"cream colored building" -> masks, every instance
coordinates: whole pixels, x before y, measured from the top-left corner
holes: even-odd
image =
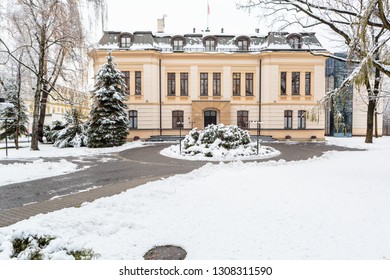
[[[47,100],[46,107],[45,125],[51,125],[53,121],[64,121],[66,112],[70,111],[74,108],[79,109],[84,120],[88,117],[91,109],[90,101],[90,97],[88,93],[82,92],[77,90],[62,86],[57,86],[56,89],[58,93],[52,92],[53,97],[49,95]],[[30,127],[32,124],[33,106],[34,102],[32,99],[27,99],[26,104],[28,111],[29,121]]]
[[[184,134],[194,127],[202,128],[211,123],[222,123],[226,125],[236,125],[251,130],[252,136],[257,134],[257,122],[260,121],[260,134],[284,140],[288,135],[297,140],[305,140],[313,137],[324,139],[324,114],[317,104],[325,95],[325,57],[311,55],[310,50],[324,50],[313,33],[296,33],[292,34],[273,32],[263,35],[258,33],[234,35],[222,33],[214,34],[207,32],[200,34],[195,32],[188,34],[172,34],[145,32],[105,32],[97,47],[90,54],[94,61],[95,74],[106,61],[107,52],[111,51],[118,68],[124,73],[129,95],[128,103],[130,124],[129,140],[136,136],[147,138],[153,135],[179,135],[180,122],[183,122]],[[316,120],[312,122],[305,112],[316,112]]]

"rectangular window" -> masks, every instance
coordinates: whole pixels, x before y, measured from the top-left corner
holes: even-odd
[[[284,129],[292,129],[292,110],[285,110],[284,113]]]
[[[141,79],[141,71],[135,71],[135,95],[141,95],[142,91],[142,89],[141,84],[142,86]]]
[[[298,129],[306,129],[306,111],[304,110],[299,110],[298,113]]]
[[[237,126],[244,129],[248,128],[248,120],[249,112],[247,111],[237,111]]]
[[[120,39],[120,47],[123,48],[129,48],[131,44],[131,37],[129,36],[125,36],[127,35],[123,36]]]
[[[129,113],[129,129],[137,129],[138,127],[138,116],[137,111],[133,110],[130,110]]]
[[[175,80],[175,73],[168,73],[168,96],[175,96],[175,91],[176,87]]]
[[[299,95],[300,93],[300,72],[292,72],[292,95]]]
[[[240,85],[241,79],[241,74],[239,73],[233,73],[233,96],[240,96],[241,88],[241,83]]]
[[[220,96],[221,94],[221,73],[213,73],[213,95],[216,96]]]
[[[208,96],[208,73],[200,73],[200,95],[203,96]]]
[[[305,95],[311,95],[311,72],[306,72],[305,75]]]
[[[246,73],[246,96],[252,96],[253,94],[253,73]]]
[[[128,71],[122,71],[122,72],[124,76],[123,78],[126,86],[127,87],[122,90],[126,93],[129,94],[130,94],[130,72]]]
[[[173,45],[173,50],[176,51],[182,51],[183,49],[183,40],[179,39],[175,39],[177,40],[174,40]]]
[[[285,72],[281,72],[280,75],[280,89],[281,95],[286,95],[286,81],[287,73]]]
[[[241,51],[247,51],[248,49],[248,40],[244,39],[240,39],[242,40],[238,40],[238,49]]]
[[[188,96],[188,73],[180,73],[180,95],[183,96]]]
[[[213,39],[207,39],[205,42],[205,51],[215,51],[215,40]]]
[[[177,111],[172,111],[172,127],[173,129],[177,129],[181,127],[182,129],[184,126],[184,122],[183,124],[184,118],[184,111],[176,110]]]

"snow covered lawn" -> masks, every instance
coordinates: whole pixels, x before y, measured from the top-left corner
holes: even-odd
[[[146,144],[139,141],[129,142],[121,146],[109,148],[94,148],[94,149],[85,147],[75,148],[59,148],[55,147],[51,144],[39,144],[39,151],[30,151],[30,143],[23,143],[19,144],[24,147],[19,149],[20,150],[10,149],[8,151],[8,157],[6,157],[4,149],[0,150],[0,160],[13,160],[24,159],[47,158],[54,158],[73,157],[88,156],[100,154],[114,153],[129,149],[143,146]],[[4,143],[1,143],[0,147],[5,147]],[[15,146],[12,142],[10,145]]]
[[[9,258],[11,235],[20,236],[21,232],[46,234],[56,236],[71,246],[91,248],[103,259],[141,259],[146,251],[157,245],[179,245],[189,252],[186,259],[390,259],[390,196],[389,179],[390,137],[385,137],[368,146],[369,151],[347,152],[330,152],[320,158],[297,162],[271,161],[263,163],[250,163],[234,162],[215,165],[209,164],[186,175],[179,175],[144,185],[115,196],[101,199],[78,208],[67,209],[31,218],[0,230],[0,260]],[[338,143],[344,145],[363,139],[337,139]],[[58,256],[48,252],[48,258]]]
[[[31,151],[29,147],[25,147],[18,150],[13,149],[9,150],[9,158],[5,157],[5,151],[0,149],[0,160],[33,160],[33,162],[24,162],[9,164],[0,164],[0,187],[9,184],[56,176],[73,172],[80,170],[77,165],[61,158],[66,157],[75,157],[90,156],[117,152],[133,148],[140,147],[145,144],[141,142],[131,142],[118,147],[92,149],[84,147],[76,148],[57,148],[50,144],[43,144],[39,145],[40,151]],[[43,161],[42,158],[48,158],[59,161]],[[23,143],[22,145],[27,145],[27,143]]]
[[[32,180],[37,179],[49,177],[56,176],[77,171],[77,164],[72,163],[65,160],[61,160],[58,162],[44,162],[41,158],[40,160],[36,160],[30,163],[17,163],[4,165],[0,163],[0,187],[4,185]]]

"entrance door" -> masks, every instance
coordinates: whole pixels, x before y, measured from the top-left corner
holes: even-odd
[[[206,110],[208,111],[204,111],[204,127],[206,127],[211,124],[216,124],[217,122],[217,112],[214,110]]]

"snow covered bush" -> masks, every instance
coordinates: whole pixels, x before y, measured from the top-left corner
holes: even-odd
[[[0,259],[7,259],[34,260],[42,260],[59,259],[63,260],[67,259],[72,260],[91,260],[100,257],[91,249],[81,248],[54,236],[37,234],[27,233],[20,231],[15,231],[9,238],[9,240],[5,241],[0,247]]]
[[[46,142],[50,143],[54,143],[56,141],[58,133],[63,129],[65,128],[65,126],[61,121],[57,120],[55,122],[54,120],[50,126],[47,126],[49,125],[44,126],[43,134],[46,140]]]
[[[88,141],[87,142],[87,137],[86,130],[82,121],[80,112],[76,109],[72,109],[70,112],[66,112],[65,119],[65,127],[57,132],[54,136],[55,139],[54,146],[61,148],[70,147],[77,147],[86,146]]]
[[[257,150],[255,145],[251,144],[250,134],[247,130],[243,130],[236,126],[226,126],[222,124],[216,125],[213,124],[200,131],[196,128],[192,129],[184,139],[182,145],[182,154],[193,155],[200,153],[204,154],[207,157],[211,157],[235,154],[237,156],[242,156],[256,154]]]

